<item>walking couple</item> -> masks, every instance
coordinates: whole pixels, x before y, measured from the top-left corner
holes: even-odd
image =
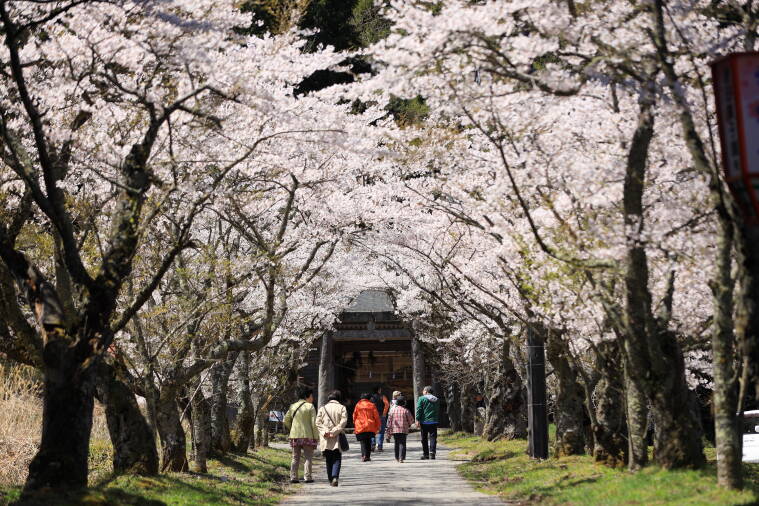
[[[298,483],[298,471],[302,452],[304,456],[304,478],[306,483],[313,483],[312,470],[313,453],[318,443],[321,450],[325,456],[328,480],[332,486],[338,486],[342,457],[341,445],[340,438],[347,424],[347,409],[341,403],[341,392],[337,390],[331,392],[328,396],[328,402],[319,409],[317,413],[313,405],[313,390],[304,388],[299,394],[299,400],[291,405],[284,419],[284,425],[289,431],[290,445],[292,449],[292,457],[290,473],[291,483]]]

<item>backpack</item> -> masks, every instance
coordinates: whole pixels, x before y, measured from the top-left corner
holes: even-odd
[[[376,394],[376,393],[372,395],[371,401],[376,407],[378,411],[379,416],[382,417],[382,414],[384,410],[384,402],[381,394]]]

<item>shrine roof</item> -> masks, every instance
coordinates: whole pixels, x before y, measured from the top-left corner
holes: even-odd
[[[362,291],[352,302],[349,307],[345,309],[345,313],[391,313],[395,311],[394,305],[389,293],[383,289],[368,289]]]

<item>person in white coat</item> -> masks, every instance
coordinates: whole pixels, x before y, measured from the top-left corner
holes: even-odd
[[[316,419],[316,423],[320,438],[320,448],[323,452],[326,462],[328,480],[332,486],[338,486],[338,482],[341,468],[341,452],[338,438],[340,433],[343,432],[347,424],[348,419],[346,407],[341,404],[341,391],[335,390],[328,395],[328,402],[319,409]]]

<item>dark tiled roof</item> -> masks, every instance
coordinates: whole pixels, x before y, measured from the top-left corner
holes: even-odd
[[[391,298],[389,294],[386,290],[378,289],[368,289],[359,293],[359,294],[345,311],[349,313],[375,313],[388,312],[392,313],[395,309]]]

